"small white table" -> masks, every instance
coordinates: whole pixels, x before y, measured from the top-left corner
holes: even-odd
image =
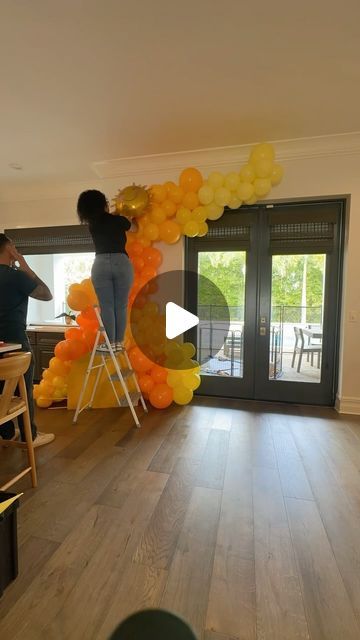
[[[20,350],[22,349],[22,345],[20,344],[14,343],[10,343],[0,342],[0,354]]]

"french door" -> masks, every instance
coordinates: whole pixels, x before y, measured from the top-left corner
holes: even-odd
[[[242,207],[237,211],[226,211],[220,220],[210,223],[208,234],[202,238],[188,239],[186,249],[186,274],[195,272],[213,281],[221,290],[227,302],[230,324],[223,321],[226,314],[212,302],[205,287],[193,285],[194,279],[185,275],[185,307],[200,318],[199,325],[188,333],[188,339],[195,343],[201,367],[202,383],[198,393],[217,396],[329,405],[334,405],[337,382],[337,364],[340,309],[340,290],[344,200]]]

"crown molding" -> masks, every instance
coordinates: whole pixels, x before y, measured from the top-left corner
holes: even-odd
[[[91,165],[94,172],[99,179],[111,179],[145,174],[150,175],[165,171],[180,171],[187,166],[196,166],[202,170],[209,169],[238,167],[248,159],[253,144],[213,148],[122,158],[96,162]],[[272,141],[275,147],[277,160],[281,161],[343,155],[360,154],[360,132],[286,140]]]
[[[91,167],[94,172],[94,178],[67,182],[52,182],[10,183],[0,186],[0,204],[31,201],[58,200],[67,201],[73,208],[73,202],[81,191],[90,187],[105,191],[109,196],[115,193],[119,187],[134,180],[145,183],[167,179],[174,179],[185,166],[196,166],[206,174],[215,169],[227,171],[238,170],[248,158],[253,144],[151,155],[123,158],[93,163]],[[360,155],[360,132],[288,140],[272,141],[275,147],[277,161],[282,162],[328,157]]]

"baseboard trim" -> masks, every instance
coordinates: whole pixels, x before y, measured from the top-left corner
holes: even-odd
[[[346,396],[340,397],[338,396],[336,399],[335,407],[338,412],[342,414],[360,415],[360,398],[344,397]]]

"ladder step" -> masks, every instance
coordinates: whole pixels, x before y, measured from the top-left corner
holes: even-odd
[[[136,406],[138,403],[141,397],[141,393],[136,391],[134,392],[130,392],[130,398],[133,405]],[[125,395],[124,395],[120,397],[120,405],[123,407],[129,406]]]
[[[120,368],[121,373],[123,378],[125,379],[130,377],[130,376],[134,374],[134,372],[133,370],[128,368],[124,369],[122,369]],[[118,382],[119,382],[119,378],[117,373],[116,372],[110,375],[111,379],[112,380]]]

